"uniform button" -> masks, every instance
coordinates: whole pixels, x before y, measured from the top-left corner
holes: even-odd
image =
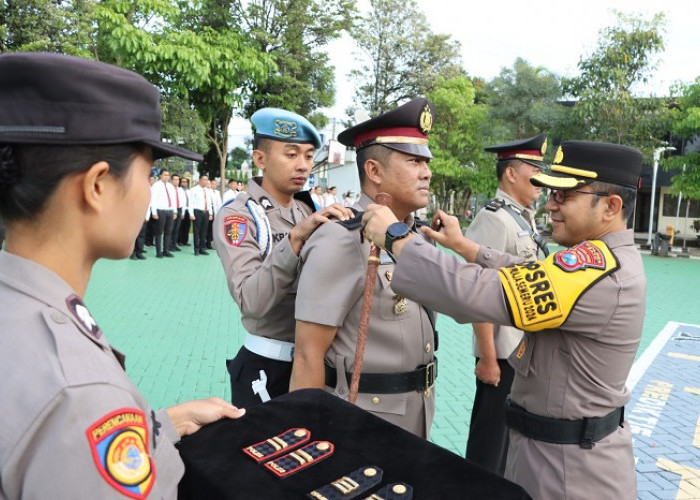
[[[67,322],[68,321],[65,315],[58,311],[53,311],[50,316],[53,321],[59,324],[63,324]]]
[[[375,404],[379,404],[380,400],[380,398],[375,396],[375,397],[372,398],[372,403]]]
[[[490,259],[491,257],[491,253],[489,252],[485,252],[483,255],[485,259]]]
[[[425,351],[426,353],[430,353],[432,349],[431,344],[429,343],[427,343],[425,347]]]
[[[392,491],[397,494],[402,495],[406,493],[407,489],[403,484],[398,484],[393,486]]]

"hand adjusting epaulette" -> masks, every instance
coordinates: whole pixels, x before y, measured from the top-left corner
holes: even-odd
[[[504,207],[505,203],[503,199],[499,198],[495,198],[487,203],[484,208],[488,209],[487,210],[495,212]]]
[[[344,221],[336,221],[345,227],[349,230],[353,230],[358,229],[362,226],[362,217],[364,213],[353,208],[349,209],[356,215],[352,218]]]

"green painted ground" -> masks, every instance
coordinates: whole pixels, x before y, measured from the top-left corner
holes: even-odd
[[[236,354],[244,334],[238,320],[238,310],[229,295],[218,258],[213,251],[209,256],[194,256],[190,247],[185,247],[172,259],[155,259],[150,248],[147,261],[101,261],[96,265],[85,302],[112,344],[127,354],[127,372],[152,405],[157,408],[194,398],[216,395],[229,399],[228,375],[225,368],[225,359]],[[471,328],[441,315],[437,325],[440,335],[440,371],[437,383],[437,412],[431,436],[432,441],[459,454],[464,454],[474,388],[471,349]],[[644,263],[648,281],[647,308],[641,352],[669,320],[700,324],[699,290],[700,286],[700,260],[653,257],[645,254]]]

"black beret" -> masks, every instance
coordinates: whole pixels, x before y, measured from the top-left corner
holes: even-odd
[[[99,62],[60,54],[38,53],[8,53],[0,55],[0,142],[13,144],[100,145],[133,143],[142,143],[152,147],[154,160],[174,155],[201,162],[202,156],[186,149],[162,142],[160,138],[161,120],[160,96],[157,88],[140,75],[122,68]]]
[[[551,175],[541,173],[531,177],[531,183],[537,186],[563,190],[574,189],[580,186],[596,181],[614,184],[633,188],[637,188],[641,172],[643,156],[639,150],[623,145],[598,142],[580,141],[564,141],[558,149],[551,167]]]
[[[412,100],[394,109],[372,119],[365,121],[345,130],[338,135],[338,141],[349,147],[353,147],[358,150],[372,145],[379,144],[398,151],[427,158],[433,157],[428,147],[428,135],[434,122],[435,110],[432,104],[426,98],[420,97]]]

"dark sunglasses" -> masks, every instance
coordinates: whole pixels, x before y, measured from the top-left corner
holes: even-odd
[[[599,196],[609,196],[613,193],[601,192],[593,191],[593,192],[577,190],[570,190],[548,189],[548,197],[554,201],[559,204],[563,204],[566,200],[568,196],[568,193],[576,193],[592,195]]]

